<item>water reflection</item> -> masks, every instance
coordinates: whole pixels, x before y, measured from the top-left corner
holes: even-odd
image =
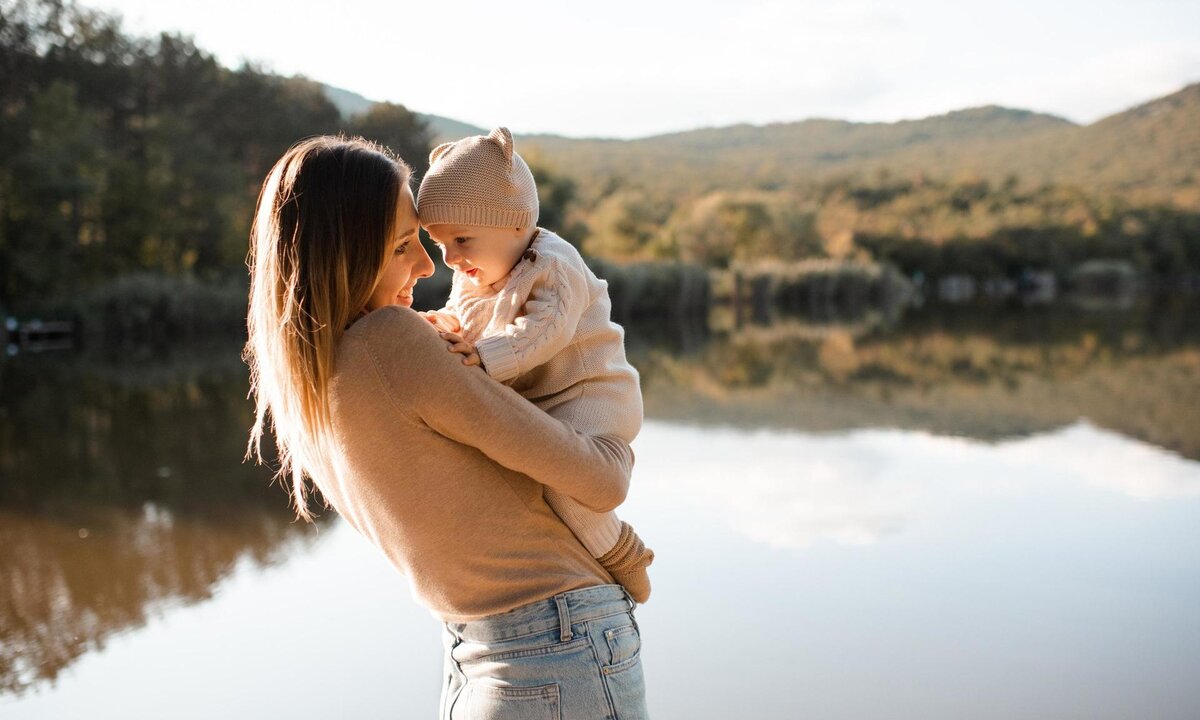
[[[648,502],[666,504],[672,496],[680,514],[708,516],[749,539],[776,548],[803,549],[821,541],[864,546],[907,532],[951,506],[958,512],[982,498],[1034,496],[1056,493],[1078,496],[1097,492],[1148,501],[1200,495],[1200,471],[1195,464],[1167,451],[1082,423],[1034,437],[991,444],[963,438],[941,437],[922,432],[878,430],[822,435],[715,428],[700,432],[688,426],[654,422],[646,427],[640,442],[654,450],[640,453],[636,479],[637,494]]]
[[[1178,452],[1186,457],[1200,459],[1200,325],[1189,321],[1195,309],[1185,306],[1146,306],[1121,314],[1082,314],[1063,309],[926,312],[890,321],[880,316],[833,324],[793,318],[762,325],[738,323],[731,318],[705,329],[686,329],[673,336],[657,332],[653,343],[631,339],[630,355],[642,374],[649,418],[751,427],[774,427],[826,432],[888,426],[996,441],[1059,429],[1085,418],[1098,426]]]
[[[119,631],[142,626],[152,616],[174,606],[210,599],[215,585],[241,562],[265,565],[284,558],[308,538],[274,512],[243,509],[226,515],[219,524],[173,513],[149,502],[141,512],[109,508],[95,508],[49,516],[0,510],[0,586],[0,627],[4,628],[0,650],[0,693],[21,691],[56,678],[67,665],[86,652],[104,648],[106,638]]]
[[[761,325],[717,315],[710,324],[630,327],[630,356],[641,372],[649,422],[639,442],[638,486],[629,511],[668,557],[689,558],[696,528],[722,527],[757,546],[790,550],[822,546],[879,546],[923,534],[983,500],[1049,492],[1083,492],[1150,503],[1200,494],[1195,459],[1200,458],[1200,330],[1187,320],[1192,310],[1140,307],[1118,314],[1074,315],[1060,311],[920,313],[903,317],[866,313],[851,319],[774,318]],[[202,348],[138,349],[107,355],[18,356],[0,367],[0,696],[53,682],[73,660],[173,606],[209,599],[239,565],[263,566],[287,557],[316,537],[311,527],[292,522],[282,490],[267,486],[269,472],[240,463],[251,415],[237,340]],[[681,509],[694,523],[655,521]],[[663,570],[661,591],[670,596],[671,570]]]
[[[0,384],[0,549],[0,693],[18,692],[56,677],[76,656],[102,646],[110,634],[146,623],[147,616],[171,605],[208,599],[214,585],[240,562],[268,564],[288,555],[294,542],[305,542],[312,535],[290,520],[281,490],[267,487],[266,472],[239,463],[249,420],[243,369],[238,361],[236,345],[140,357],[27,357],[6,364]]]

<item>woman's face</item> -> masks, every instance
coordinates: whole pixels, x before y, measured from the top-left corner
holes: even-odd
[[[418,238],[419,226],[411,190],[405,186],[397,203],[397,216],[395,222],[395,234],[379,280],[367,303],[367,311],[390,305],[412,306],[412,290],[418,280],[430,276],[433,270],[433,263]]]

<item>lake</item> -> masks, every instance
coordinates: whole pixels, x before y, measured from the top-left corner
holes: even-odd
[[[703,322],[631,326],[629,355],[642,373],[647,412],[630,499],[620,511],[656,551],[653,598],[638,611],[650,707],[655,718],[800,717],[843,718],[1194,718],[1200,716],[1200,327],[1194,303],[1130,307],[926,307],[895,316],[869,313],[850,318],[774,317],[751,323],[720,312]],[[331,516],[312,526],[295,522],[264,470],[240,463],[251,413],[236,341],[199,346],[18,353],[0,366],[0,718],[434,717],[440,688],[440,629],[378,552]]]

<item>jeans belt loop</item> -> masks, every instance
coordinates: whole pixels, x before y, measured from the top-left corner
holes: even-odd
[[[572,640],[571,621],[566,598],[563,594],[554,597],[557,608],[560,627],[560,641],[565,642]]]

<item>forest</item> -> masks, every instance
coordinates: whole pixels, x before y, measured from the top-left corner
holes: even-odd
[[[986,107],[902,124],[813,121],[758,127],[714,128],[630,141],[531,136],[519,138],[539,180],[543,225],[556,228],[614,276],[637,264],[684,265],[704,272],[788,265],[815,260],[892,265],[907,277],[1017,278],[1032,270],[1067,278],[1085,261],[1115,262],[1159,289],[1195,288],[1200,274],[1200,191],[1194,171],[1200,158],[1200,84],[1086,127],[1029,112]],[[387,145],[420,171],[441,126],[399,104],[360,102],[351,113],[337,90],[303,77],[283,77],[252,63],[229,69],[183,34],[138,37],[125,31],[120,18],[63,0],[0,0],[0,308],[4,314],[71,313],[134,325],[155,314],[162,322],[192,329],[239,327],[243,316],[247,235],[259,184],[273,160],[299,138],[326,133],[361,135]]]
[[[260,182],[273,162],[294,142],[310,135],[340,132],[379,140],[420,170],[431,141],[424,123],[401,105],[377,104],[363,114],[344,118],[317,82],[281,77],[250,64],[229,70],[185,36],[134,37],[123,31],[119,18],[60,0],[2,0],[0,9],[0,305],[14,312],[40,310],[93,291],[111,294],[122,277],[140,277],[121,286],[149,293],[178,281],[203,296],[203,287],[243,286],[249,222]]]

